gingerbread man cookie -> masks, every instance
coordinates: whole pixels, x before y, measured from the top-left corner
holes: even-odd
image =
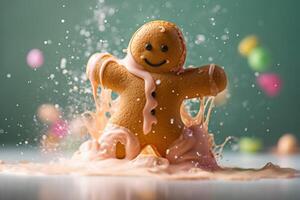
[[[98,84],[103,88],[107,88],[119,94],[120,101],[117,109],[111,117],[108,125],[98,141],[104,154],[108,157],[126,158],[131,159],[137,156],[145,146],[150,145],[156,150],[159,155],[166,157],[166,151],[172,144],[176,140],[182,135],[185,126],[181,119],[180,108],[183,100],[192,98],[208,96],[214,96],[226,88],[227,80],[223,69],[214,64],[196,68],[183,70],[183,66],[186,58],[186,48],[184,38],[180,30],[175,24],[165,21],[152,21],[139,28],[133,36],[129,44],[126,57],[120,60],[107,53],[96,53],[90,59],[87,65],[87,73],[93,87],[94,98],[96,98]]]

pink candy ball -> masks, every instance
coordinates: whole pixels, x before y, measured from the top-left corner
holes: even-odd
[[[68,125],[66,121],[62,120],[59,120],[57,121],[51,125],[50,130],[50,132],[59,137],[63,137],[67,135],[68,131]]]
[[[274,73],[264,73],[266,74],[262,74],[257,77],[257,83],[265,93],[267,95],[270,97],[274,97],[278,95],[279,94],[282,87],[282,81],[279,75],[278,75]]]
[[[43,53],[41,50],[37,49],[33,49],[29,51],[27,55],[27,64],[32,68],[34,68],[32,69],[38,68],[42,66],[44,62],[44,58]]]

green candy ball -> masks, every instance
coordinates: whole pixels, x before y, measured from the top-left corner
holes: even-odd
[[[254,153],[260,151],[262,148],[262,141],[260,139],[247,137],[244,137],[239,140],[239,147],[241,152],[248,153]]]
[[[270,67],[271,60],[269,52],[264,48],[262,47],[258,47],[254,49],[253,49],[249,55],[248,58],[248,62],[251,68],[256,71],[262,72],[268,69],[269,65]]]

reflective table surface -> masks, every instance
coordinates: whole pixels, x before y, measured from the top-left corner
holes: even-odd
[[[16,199],[29,200],[38,199],[44,200],[75,199],[103,199],[107,200],[114,199],[202,199],[280,199],[300,199],[300,178],[290,179],[273,179],[253,181],[231,181],[209,180],[166,180],[154,178],[134,177],[99,177],[91,176],[87,177],[81,176],[33,176],[0,175],[0,200],[5,199]],[[262,154],[248,155],[236,153],[225,153],[221,163],[224,166],[234,166],[252,168],[259,168],[263,166],[268,162],[272,162],[283,167],[292,167],[300,170],[300,156],[283,157],[279,157],[269,154]],[[0,159],[6,161],[29,160],[38,161],[46,159],[34,151],[18,151],[9,149],[5,151],[1,150],[0,155]]]

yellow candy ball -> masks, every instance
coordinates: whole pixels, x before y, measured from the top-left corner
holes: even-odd
[[[262,150],[263,145],[262,141],[258,138],[246,137],[241,137],[239,143],[240,151],[244,153],[255,153],[261,150]]]
[[[248,36],[243,39],[239,44],[238,49],[239,53],[244,56],[248,56],[255,47],[257,47],[258,43],[258,38],[256,36],[252,35],[250,36]]]

